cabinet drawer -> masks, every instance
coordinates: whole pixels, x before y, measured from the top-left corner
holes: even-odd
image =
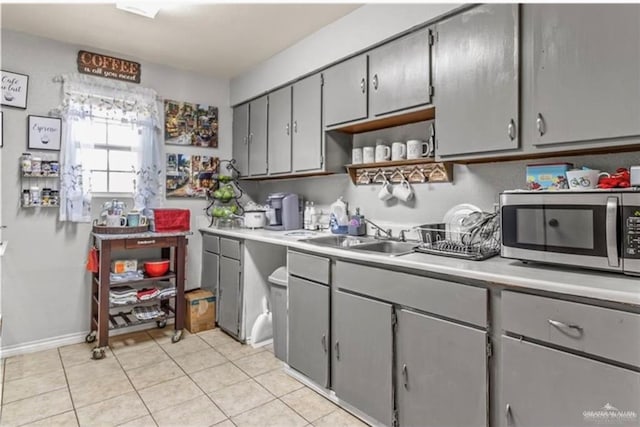
[[[403,273],[338,261],[336,267],[334,278],[335,284],[340,288],[376,298],[449,318],[478,325],[483,327],[487,326],[487,293],[486,289],[443,280]]]
[[[237,240],[235,240],[224,238],[220,238],[220,255],[233,259],[240,260],[240,256],[241,252],[240,250],[241,242]]]
[[[150,238],[126,239],[124,245],[126,249],[149,248],[159,248],[177,246],[177,237],[166,237],[156,238],[152,237]]]
[[[330,277],[329,273],[330,265],[330,259],[306,254],[290,251],[288,253],[288,268],[289,274],[311,280],[319,283],[328,284],[330,283]]]
[[[211,253],[219,254],[220,250],[220,245],[219,241],[220,241],[219,237],[208,234],[204,233],[206,234],[202,234],[203,248],[204,251],[213,252]]]
[[[640,366],[640,347],[637,340],[640,335],[640,315],[621,311],[538,296],[506,291],[502,293],[502,314],[504,330],[520,335],[559,345],[635,366]]]

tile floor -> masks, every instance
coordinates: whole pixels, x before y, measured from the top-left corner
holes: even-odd
[[[283,372],[282,364],[273,356],[271,347],[256,349],[238,343],[218,329],[197,334],[185,334],[183,340],[175,344],[171,343],[172,329],[166,328],[112,337],[105,359],[97,361],[89,359],[92,345],[80,344],[9,358],[0,364],[2,406],[0,417],[0,426],[128,426],[132,427],[161,426],[276,426],[281,427],[296,426],[366,426],[362,422]]]

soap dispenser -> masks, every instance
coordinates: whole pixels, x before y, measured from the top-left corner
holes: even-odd
[[[366,234],[366,224],[364,216],[360,215],[360,209],[356,207],[356,213],[350,217],[348,228],[348,234],[355,236],[362,236]]]

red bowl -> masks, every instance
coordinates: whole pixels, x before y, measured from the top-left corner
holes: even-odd
[[[157,261],[148,261],[144,262],[144,268],[146,273],[151,277],[156,277],[165,275],[169,269],[170,260],[161,260]]]

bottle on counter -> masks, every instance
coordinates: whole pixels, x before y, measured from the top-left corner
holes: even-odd
[[[316,209],[313,201],[311,201],[310,204],[309,211],[308,216],[309,214],[309,230],[317,230],[318,228],[317,219],[317,211]]]
[[[303,227],[306,231],[310,229],[311,220],[310,211],[310,201],[306,201],[304,210],[303,215]]]

